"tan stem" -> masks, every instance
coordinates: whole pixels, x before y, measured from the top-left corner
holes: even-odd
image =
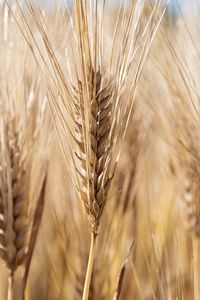
[[[200,298],[200,243],[198,239],[199,238],[194,237],[193,240],[193,254],[194,272],[194,300],[199,300]]]
[[[28,280],[26,285],[25,292],[25,300],[29,300],[30,298],[30,293],[29,286],[29,282]]]
[[[95,247],[96,239],[96,235],[93,233],[91,233],[91,241],[90,252],[88,261],[87,270],[85,281],[83,293],[82,300],[88,300],[90,285],[91,278],[93,266],[94,258]]]
[[[7,299],[9,300],[13,300],[13,290],[14,280],[14,276],[12,272],[10,272],[8,279],[8,292]]]

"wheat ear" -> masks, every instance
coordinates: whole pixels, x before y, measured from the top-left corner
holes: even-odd
[[[199,191],[199,181],[196,180],[199,178],[199,174],[192,168],[194,172],[190,172],[191,176],[192,174],[194,175],[186,178],[188,178],[185,183],[184,188],[182,192],[182,199],[184,206],[184,213],[186,222],[185,223],[187,228],[192,235],[193,258],[193,266],[194,298],[195,300],[199,299],[200,295],[200,243],[199,239],[200,229],[200,214]]]
[[[35,118],[34,114],[28,110],[18,118],[18,112],[16,103],[12,103],[12,106],[4,107],[1,112],[0,137],[0,217],[0,256],[6,263],[9,271],[8,284],[8,299],[13,299],[13,289],[14,275],[19,266],[22,265],[26,268],[27,255],[30,250],[30,233],[32,226],[33,217],[37,216],[37,211],[35,207],[40,199],[38,194],[32,199],[30,198],[31,170],[31,163],[33,158],[34,142],[37,141],[37,130],[39,125],[37,115],[35,122],[36,127],[33,131],[30,127],[32,117]],[[40,178],[39,186],[43,186],[44,176],[42,175]],[[26,118],[23,116],[27,113]],[[19,106],[21,110],[21,102]],[[27,120],[27,125],[24,121]],[[43,174],[44,169],[40,174]]]
[[[178,134],[177,138],[178,142],[178,156],[180,163],[184,176],[182,189],[181,194],[181,199],[183,208],[184,217],[186,228],[191,234],[192,239],[193,253],[193,266],[194,298],[195,300],[199,299],[200,295],[200,241],[199,242],[200,234],[200,192],[199,185],[200,173],[200,169],[198,147],[198,143],[199,139],[195,135],[196,131],[195,124],[191,118],[190,114],[186,111],[183,116],[180,112],[181,122],[177,127]]]
[[[1,257],[6,261],[9,272],[9,289],[8,296],[11,300],[12,298],[13,276],[16,269],[23,261],[25,256],[27,232],[26,208],[27,202],[24,201],[25,197],[25,181],[23,163],[19,161],[20,157],[20,150],[18,144],[18,135],[14,132],[12,124],[3,123],[1,128],[2,132],[1,146],[1,185],[0,183],[2,200],[1,229]]]

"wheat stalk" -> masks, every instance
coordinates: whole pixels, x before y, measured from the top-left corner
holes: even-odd
[[[34,142],[38,142],[39,132],[38,130],[43,122],[44,112],[35,116],[35,110],[37,110],[37,101],[28,102],[25,111],[21,113],[22,104],[23,100],[17,103],[11,97],[8,102],[1,102],[0,142],[0,230],[0,256],[6,263],[9,271],[8,286],[8,299],[13,299],[13,284],[15,271],[22,265],[27,269],[27,259],[32,251],[31,238],[31,229],[33,225],[33,220],[37,214],[36,205],[42,200],[38,192],[44,184],[45,169],[42,167],[38,184],[39,190],[31,197],[30,192],[32,188],[32,179],[31,177],[34,148]],[[44,192],[42,196],[44,199]]]
[[[154,18],[158,14],[159,1],[155,7],[140,39],[134,32],[138,32],[140,27],[140,20],[144,5],[144,1],[132,2],[128,11],[119,9],[112,43],[110,51],[110,60],[106,62],[103,51],[103,24],[105,1],[100,15],[97,0],[92,8],[86,1],[76,0],[75,5],[75,26],[72,25],[72,33],[75,39],[69,41],[71,56],[67,53],[69,76],[65,76],[64,71],[57,58],[50,39],[45,30],[45,24],[33,3],[27,1],[27,5],[30,11],[42,37],[46,51],[55,75],[50,71],[46,58],[41,56],[49,75],[58,90],[59,101],[51,86],[47,81],[44,72],[40,69],[43,80],[49,91],[49,102],[60,143],[66,159],[68,155],[67,150],[72,154],[72,166],[67,164],[75,179],[77,189],[89,218],[93,233],[97,233],[100,218],[113,174],[111,167],[113,147],[120,138],[124,138],[133,105],[133,98],[146,56],[162,16],[157,23]],[[126,87],[139,45],[142,45],[142,51],[135,69],[132,86]],[[35,39],[31,40],[27,38],[27,42],[32,44],[31,49],[37,62],[36,52],[42,55],[40,48]],[[54,114],[55,110],[64,133],[68,133],[68,149],[66,150],[61,132]],[[28,20],[19,6],[18,7],[27,26],[27,37],[35,35],[28,24]],[[120,51],[116,49],[117,37],[121,43]],[[107,64],[105,68],[103,64],[104,59]],[[120,13],[122,13],[122,21],[120,22]],[[133,35],[128,34],[134,29]],[[124,29],[121,33],[120,26]],[[25,29],[23,33],[26,38]]]
[[[1,128],[2,132],[1,147],[1,194],[3,210],[1,217],[2,222],[1,225],[1,257],[6,261],[9,272],[9,288],[12,289],[13,274],[17,268],[24,260],[26,248],[27,228],[27,224],[25,216],[28,203],[24,201],[26,188],[24,180],[24,161],[19,163],[20,153],[18,143],[17,134],[10,127],[13,125],[3,123]],[[11,300],[12,291],[10,291],[9,296]]]
[[[200,229],[200,200],[199,202],[200,197],[199,180],[200,168],[198,156],[192,157],[195,152],[190,154],[191,158],[187,164],[187,160],[184,161],[185,167],[185,176],[184,180],[185,180],[181,194],[181,198],[184,208],[183,212],[185,217],[185,223],[187,230],[191,233],[192,237],[193,255],[193,264],[194,270],[193,268],[194,284],[194,300],[199,299],[200,295],[200,275],[199,277],[200,271],[200,243],[199,239]],[[192,139],[192,145],[194,146],[194,142]],[[193,146],[192,148],[188,149],[193,150]]]
[[[99,4],[97,0],[92,4],[82,0],[75,0],[74,17],[69,13],[71,24],[71,36],[68,44],[71,46],[66,48],[67,56],[67,72],[59,62],[47,31],[44,19],[37,10],[33,2],[27,0],[27,6],[40,33],[45,47],[46,53],[42,56],[42,50],[34,37],[34,33],[29,25],[29,21],[17,1],[18,8],[24,21],[26,28],[24,29],[19,26],[32,51],[49,94],[49,103],[59,141],[74,183],[87,214],[92,233],[90,253],[88,267],[83,295],[83,299],[88,299],[89,287],[93,263],[96,238],[101,216],[108,197],[108,192],[115,170],[121,149],[117,142],[124,139],[133,106],[133,101],[138,81],[140,77],[144,62],[150,46],[162,17],[156,20],[159,8],[159,1],[157,2],[141,35],[138,34],[141,24],[141,17],[144,6],[144,1],[132,1],[128,9],[120,7],[117,15],[116,24],[110,49],[106,48],[107,56],[104,52],[104,26],[105,0],[99,13]],[[48,75],[40,68],[38,55],[42,59]],[[132,70],[134,74],[131,85],[127,84]],[[133,62],[138,54],[137,63]],[[121,43],[118,50],[117,43]],[[140,48],[142,53],[137,54]],[[67,140],[67,147],[65,141],[63,137]],[[111,58],[107,61],[106,56]],[[135,71],[131,68],[135,66]]]
[[[200,255],[199,257],[200,251],[200,243],[199,239],[200,229],[200,204],[199,200],[200,195],[199,184],[199,174],[200,170],[199,165],[199,161],[195,161],[195,164],[191,164],[186,166],[187,174],[184,186],[181,194],[182,196],[181,198],[183,202],[184,206],[185,223],[187,230],[189,230],[192,235],[193,244],[192,242],[193,250],[193,262],[194,270],[193,268],[194,284],[194,299],[199,299],[200,295]]]
[[[168,143],[172,146],[180,168],[181,177],[180,198],[183,209],[184,221],[187,230],[191,233],[193,250],[193,270],[194,298],[199,300],[200,294],[200,284],[199,280],[200,266],[199,254],[200,250],[199,245],[200,221],[200,204],[199,200],[200,192],[199,183],[200,173],[199,140],[199,98],[198,77],[194,71],[195,69],[193,64],[191,58],[194,53],[190,51],[191,55],[189,60],[187,56],[182,42],[177,37],[171,29],[168,34],[162,34],[162,38],[164,46],[163,50],[167,50],[167,55],[163,57],[165,61],[164,63],[160,60],[158,67],[165,82],[167,90],[169,108],[166,105],[164,113],[168,115],[168,119],[172,128],[169,132],[173,133],[168,139]],[[186,44],[191,46],[191,50],[196,47],[190,31],[184,23],[181,39],[187,40]],[[168,64],[170,60],[172,62],[169,76]],[[171,141],[174,137],[174,143]]]
[[[192,244],[193,248],[193,260],[194,292],[194,300],[199,299],[200,295],[200,286],[199,282],[200,266],[200,259],[199,255],[200,249],[199,237],[200,231],[200,190],[199,186],[200,172],[200,164],[199,149],[199,138],[196,127],[199,121],[192,116],[192,109],[182,111],[179,107],[179,115],[177,114],[175,137],[176,137],[176,148],[178,160],[182,173],[181,180],[182,178],[183,183],[181,187],[181,193],[180,198],[182,205],[184,217],[184,221],[186,228],[191,234],[193,242]],[[175,111],[177,108],[175,105]],[[190,103],[187,104],[190,106]]]

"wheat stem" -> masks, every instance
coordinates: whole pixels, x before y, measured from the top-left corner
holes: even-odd
[[[200,242],[197,237],[194,237],[193,240],[193,254],[194,272],[194,300],[196,300],[200,299]]]
[[[25,292],[25,299],[23,300],[30,300],[30,291],[29,284],[28,280],[26,285]]]
[[[85,281],[83,293],[82,300],[88,300],[90,285],[91,278],[93,266],[94,258],[95,247],[96,241],[96,233],[95,235],[92,231],[91,236],[91,241],[90,252],[88,261],[87,270]]]
[[[8,279],[8,294],[7,299],[9,300],[13,300],[13,291],[14,279],[13,272],[10,272]]]

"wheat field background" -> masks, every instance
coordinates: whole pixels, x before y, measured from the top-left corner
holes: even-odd
[[[34,2],[28,0],[24,8],[19,2],[3,3],[0,12],[0,212],[0,300],[24,299],[29,300],[68,300],[88,299],[92,300],[143,299],[200,299],[200,185],[199,181],[200,175],[199,151],[200,147],[200,88],[199,23],[192,17],[181,16],[174,21],[159,2],[152,4],[148,1],[132,1],[124,6],[119,4],[113,6],[106,1],[103,17],[102,3],[77,0],[74,7],[67,10],[55,3],[52,9],[35,7]],[[84,287],[90,249],[90,232],[96,240],[94,257],[88,293]],[[28,280],[24,275],[28,269]]]

